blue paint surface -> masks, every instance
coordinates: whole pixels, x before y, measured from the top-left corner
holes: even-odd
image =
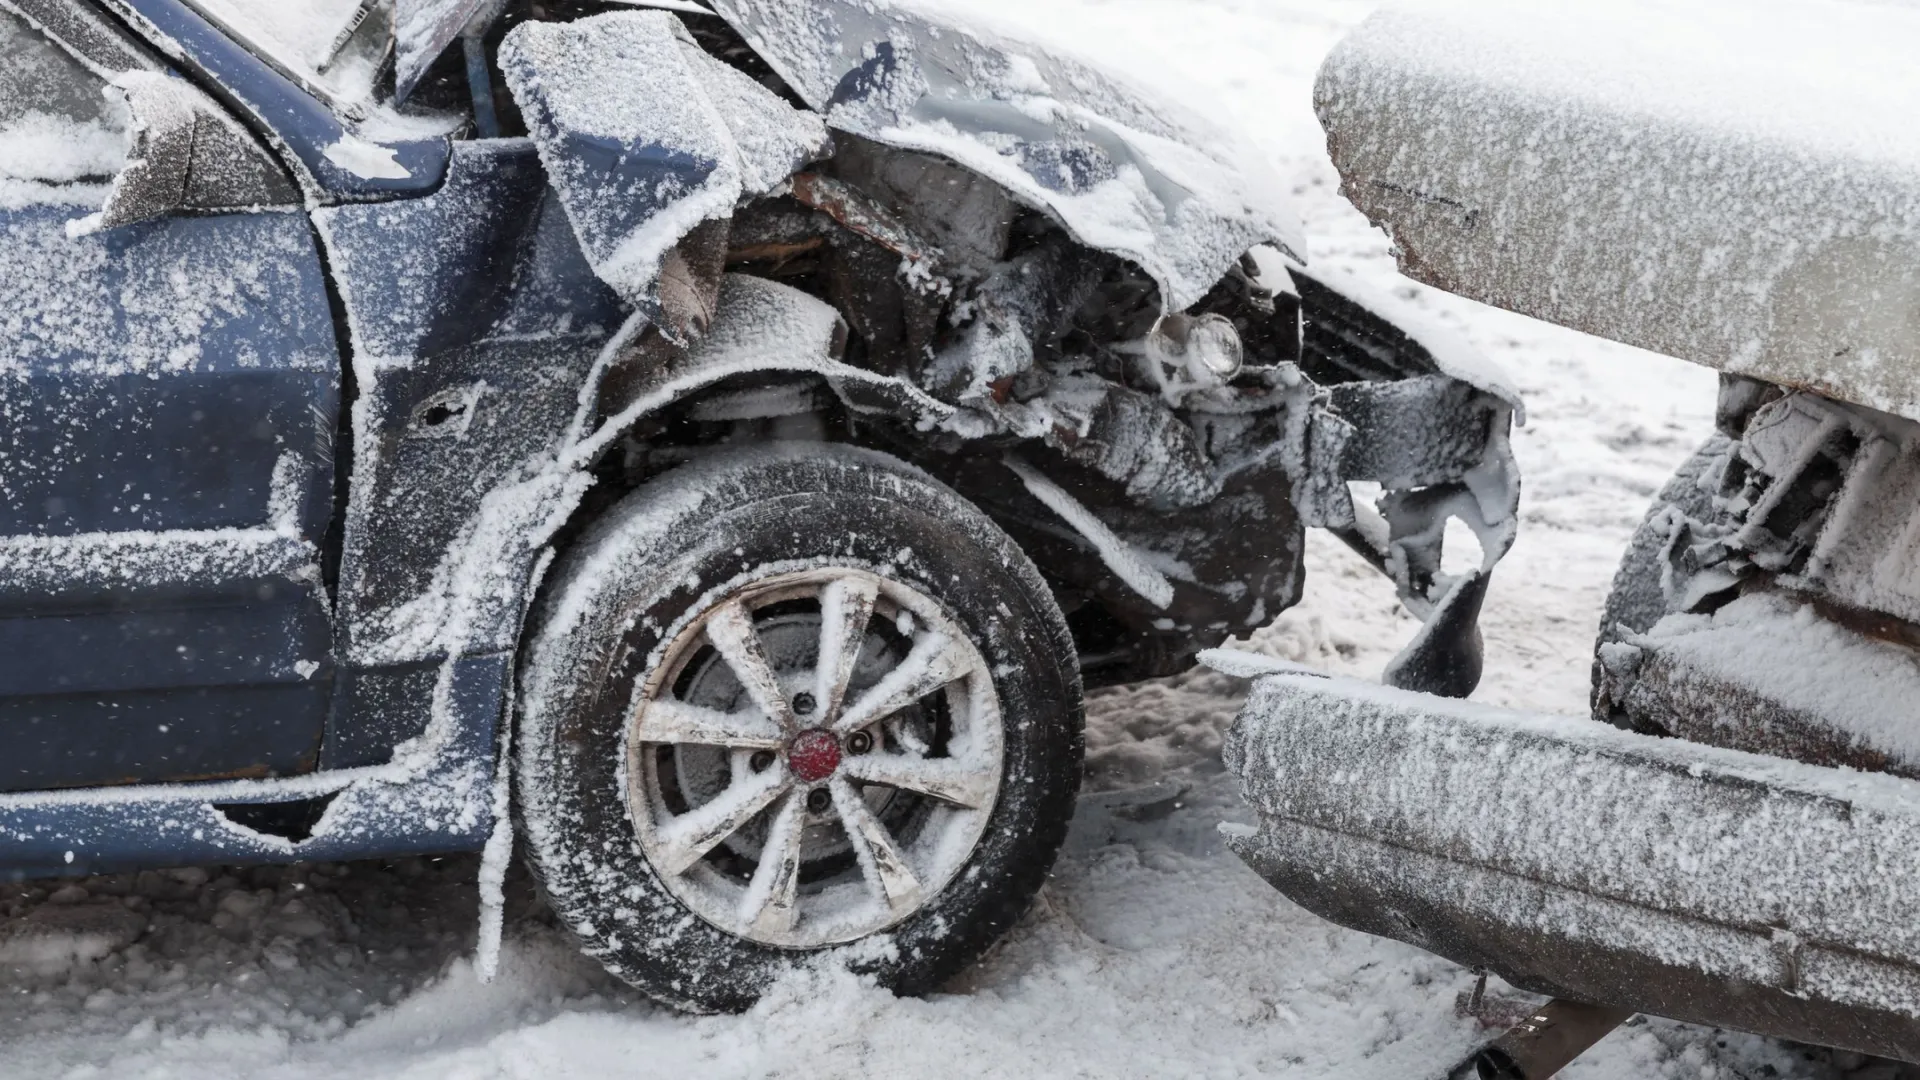
[[[276,467],[296,470],[281,481],[298,487],[297,524],[304,533],[317,537],[329,515],[333,433],[324,421],[338,410],[339,359],[317,249],[302,215],[275,213],[166,218],[68,240],[63,226],[76,212],[62,206],[0,211],[0,239],[18,273],[0,285],[0,302],[16,314],[0,352],[0,517],[0,536],[264,526]]]
[[[331,697],[331,628],[325,595],[293,565],[265,568],[234,535],[284,534],[289,551],[319,540],[331,517],[340,363],[318,250],[305,215],[284,212],[169,217],[71,239],[64,232],[72,207],[31,206],[0,212],[0,239],[16,272],[0,285],[0,300],[14,313],[0,355],[0,608],[0,792],[312,770]],[[158,551],[167,572],[150,578],[106,572],[119,544]],[[7,571],[38,550],[73,576]]]
[[[0,880],[112,872],[173,866],[333,860],[479,850],[492,830],[491,797],[492,765],[512,656],[500,652],[456,661],[449,688],[449,740],[418,775],[402,783],[368,777],[355,782],[351,773],[331,782],[323,775],[276,781],[117,789],[97,796],[87,792],[0,795]],[[333,793],[331,824],[324,817],[312,838],[295,844],[238,826],[216,809],[216,805],[283,802]]]
[[[350,176],[324,157],[347,128],[327,107],[227,38],[179,0],[123,0],[180,48],[177,64],[305,168],[338,238],[324,260],[309,216],[295,212],[170,217],[69,240],[63,226],[85,210],[47,205],[0,212],[0,239],[31,271],[0,283],[0,303],[25,314],[0,341],[0,824],[0,877],[48,876],[196,864],[351,858],[478,849],[492,830],[492,781],[520,608],[466,655],[372,668],[346,665],[339,646],[354,606],[323,588],[317,562],[347,509],[334,503],[346,467],[374,505],[364,550],[343,553],[340,578],[395,595],[430,577],[481,494],[532,454],[550,451],[576,409],[579,381],[627,309],[593,273],[528,141],[389,143],[411,176],[396,180]],[[89,557],[87,545],[129,539],[181,558],[164,580],[110,573],[4,574],[28,547]],[[712,165],[653,146],[583,148],[614,186],[635,191],[701,182]],[[343,309],[349,305],[380,373],[359,389],[374,420],[370,447],[334,446],[343,428]],[[313,838],[297,843],[253,830],[217,807],[317,800],[328,807]],[[415,411],[442,390],[481,383],[488,387],[461,438],[420,438]],[[278,538],[296,557],[264,568],[213,541],[239,535]],[[416,755],[402,768],[392,756],[404,744]]]
[[[180,0],[124,0],[132,8],[180,46],[187,63],[203,72],[228,101],[266,126],[296,156],[319,187],[325,202],[361,201],[423,194],[438,186],[444,173],[450,147],[446,138],[382,142],[409,175],[400,178],[364,177],[343,169],[326,157],[325,150],[347,134],[347,126],[325,105],[228,37]]]

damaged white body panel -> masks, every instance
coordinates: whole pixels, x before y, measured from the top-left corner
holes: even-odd
[[[1908,914],[1920,898],[1920,787],[1915,782],[1629,733],[1579,718],[1525,715],[1342,680],[1280,673],[1261,677],[1224,750],[1261,827],[1228,836],[1234,850],[1296,902],[1345,925],[1413,942],[1465,965],[1485,967],[1527,990],[1911,1059],[1920,1051],[1920,934]]]
[[[1392,234],[1405,273],[1431,284],[1545,320],[1751,377],[1803,386],[1909,418],[1920,417],[1920,142],[1909,119],[1920,106],[1920,76],[1909,47],[1920,34],[1920,12],[1898,6],[1819,2],[1766,11],[1634,2],[1507,1],[1383,10],[1343,41],[1322,68],[1315,99],[1347,196]]]

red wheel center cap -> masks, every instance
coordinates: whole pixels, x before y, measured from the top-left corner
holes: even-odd
[[[816,783],[832,775],[840,763],[842,755],[838,739],[829,731],[817,728],[798,733],[787,747],[786,755],[789,768],[797,778],[806,783]]]

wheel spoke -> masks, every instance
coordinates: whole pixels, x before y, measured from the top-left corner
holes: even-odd
[[[995,796],[995,775],[991,768],[975,766],[958,759],[927,759],[898,754],[875,753],[870,755],[847,758],[842,767],[843,774],[854,780],[873,783],[930,796],[965,808],[976,809],[989,805]]]
[[[833,725],[835,732],[846,733],[859,729],[911,705],[937,690],[972,672],[973,660],[964,643],[941,633],[929,631],[920,636],[905,659],[897,667],[850,705]]]
[[[805,804],[802,794],[790,791],[784,797],[773,818],[759,862],[740,905],[738,916],[760,934],[784,934],[793,928],[798,912],[798,889],[805,824]]]
[[[869,888],[888,911],[897,914],[910,909],[920,903],[921,885],[884,826],[873,814],[859,793],[843,778],[836,776],[829,782],[832,797]]]
[[[671,698],[661,698],[647,703],[642,709],[637,729],[637,739],[644,743],[688,744],[747,749],[778,749],[782,744],[782,733],[765,716],[754,713],[727,713],[694,705]]]
[[[707,803],[662,825],[658,831],[660,862],[659,871],[672,876],[681,876],[715,846],[742,828],[791,786],[783,766],[776,765],[743,781],[737,781]]]
[[[794,731],[796,724],[790,704],[767,657],[749,611],[740,601],[732,601],[720,607],[708,619],[706,634],[757,706],[785,732]]]
[[[877,584],[863,578],[839,578],[828,584],[821,596],[821,633],[817,663],[815,696],[819,703],[821,723],[831,725],[840,710],[852,672],[860,654],[877,596]]]

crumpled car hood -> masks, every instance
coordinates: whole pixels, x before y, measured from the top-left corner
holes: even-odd
[[[1276,173],[1243,141],[1169,103],[1153,101],[1104,72],[1072,59],[971,28],[929,0],[714,0],[712,5],[831,127],[896,147],[944,156],[999,183],[1027,205],[1050,213],[1081,243],[1133,261],[1159,282],[1166,310],[1183,310],[1202,298],[1247,248],[1274,243],[1304,262],[1304,234]]]

